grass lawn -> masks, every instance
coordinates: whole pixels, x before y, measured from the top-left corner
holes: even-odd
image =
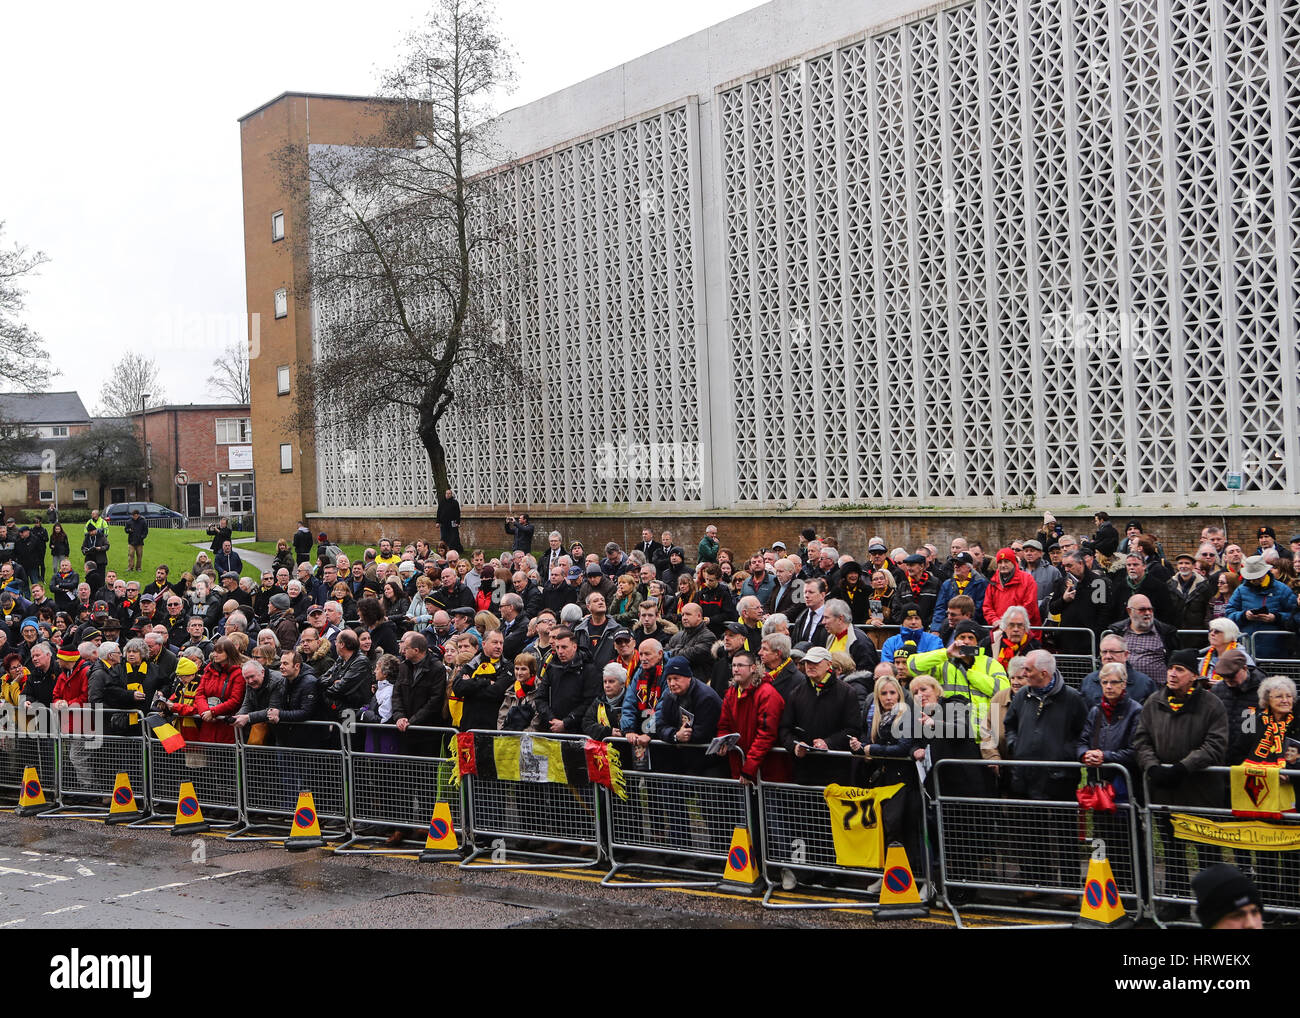
[[[117,572],[119,577],[152,581],[155,568],[164,563],[170,567],[173,581],[181,574],[190,570],[200,549],[193,546],[193,542],[203,542],[202,547],[212,559],[210,550],[211,536],[198,529],[171,529],[151,528],[144,544],[145,569],[140,572],[127,572],[126,567],[128,547],[123,526],[110,526],[108,530],[110,545],[108,553],[108,568]],[[84,532],[84,524],[67,529],[73,546],[70,559],[74,568],[79,574],[83,572],[84,560],[80,553],[80,540]],[[241,573],[260,580],[260,571],[246,562]],[[251,536],[252,534],[235,532],[232,536],[236,538]],[[47,570],[47,576],[52,574],[53,570]]]

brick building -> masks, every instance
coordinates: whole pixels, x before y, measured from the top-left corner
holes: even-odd
[[[169,404],[148,409],[133,419],[145,445],[150,500],[175,509],[193,520],[221,516],[251,516],[254,510],[254,481],[250,410],[248,404]],[[109,502],[126,501],[125,491],[113,486],[109,493]],[[179,482],[177,475],[183,471],[185,477]]]
[[[311,357],[312,330],[311,310],[294,298],[295,259],[303,255],[294,229],[304,220],[288,195],[272,157],[286,145],[346,144],[365,133],[374,109],[374,99],[286,92],[240,118],[244,212],[247,305],[250,316],[250,368],[252,405],[256,407],[257,424],[253,442],[253,464],[259,480],[259,498],[264,509],[257,520],[260,538],[290,535],[303,513],[317,507],[317,483],[314,433],[288,434],[283,426],[296,394],[296,364]]]

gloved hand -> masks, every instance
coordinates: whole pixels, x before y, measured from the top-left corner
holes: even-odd
[[[1148,779],[1151,784],[1163,787],[1177,783],[1186,773],[1186,769],[1182,763],[1164,764],[1153,766],[1148,773]]]

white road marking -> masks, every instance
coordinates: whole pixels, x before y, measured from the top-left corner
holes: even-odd
[[[16,925],[26,921],[26,917],[20,918],[1,923],[0,924],[0,928]]]
[[[46,916],[51,916],[82,909],[86,907],[85,905],[79,904],[61,908],[43,913]]]
[[[53,883],[71,881],[73,877],[64,875],[55,875],[6,866],[0,866],[0,876],[13,875],[44,878],[41,883],[30,885],[32,887],[38,887]]]
[[[124,899],[147,893],[173,889],[200,882],[214,880],[249,872],[246,868],[241,870],[229,871],[207,875],[190,881],[176,882],[138,890],[116,895],[117,900]],[[103,899],[107,903],[113,899]]]
[[[176,882],[158,886],[142,889],[136,891],[123,893],[116,896],[117,899],[123,899],[128,898],[142,894],[185,886],[186,882]]]

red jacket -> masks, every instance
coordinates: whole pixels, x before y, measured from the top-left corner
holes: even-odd
[[[1000,574],[995,570],[993,578],[988,581],[983,606],[985,620],[989,626],[997,626],[1007,608],[1016,605],[1023,607],[1028,611],[1030,626],[1041,626],[1041,619],[1037,602],[1038,597],[1037,584],[1031,575],[1020,568],[1018,562],[1010,581],[1004,584]]]
[[[717,736],[740,733],[738,747],[745,753],[743,769],[739,757],[736,753],[727,754],[734,779],[743,774],[750,779],[754,779],[766,756],[776,743],[785,701],[770,682],[761,681],[756,687],[743,693],[734,684],[726,692],[717,729]]]
[[[88,697],[89,667],[85,659],[81,659],[69,671],[61,671],[53,691],[53,700],[65,700],[70,707],[86,704]]]
[[[183,715],[200,715],[210,710],[214,713],[214,721],[201,721],[196,741],[216,743],[232,743],[236,740],[233,725],[216,719],[233,716],[243,701],[245,683],[241,667],[228,663],[223,667],[210,662],[205,668],[192,704],[181,704],[176,707],[176,713]]]

